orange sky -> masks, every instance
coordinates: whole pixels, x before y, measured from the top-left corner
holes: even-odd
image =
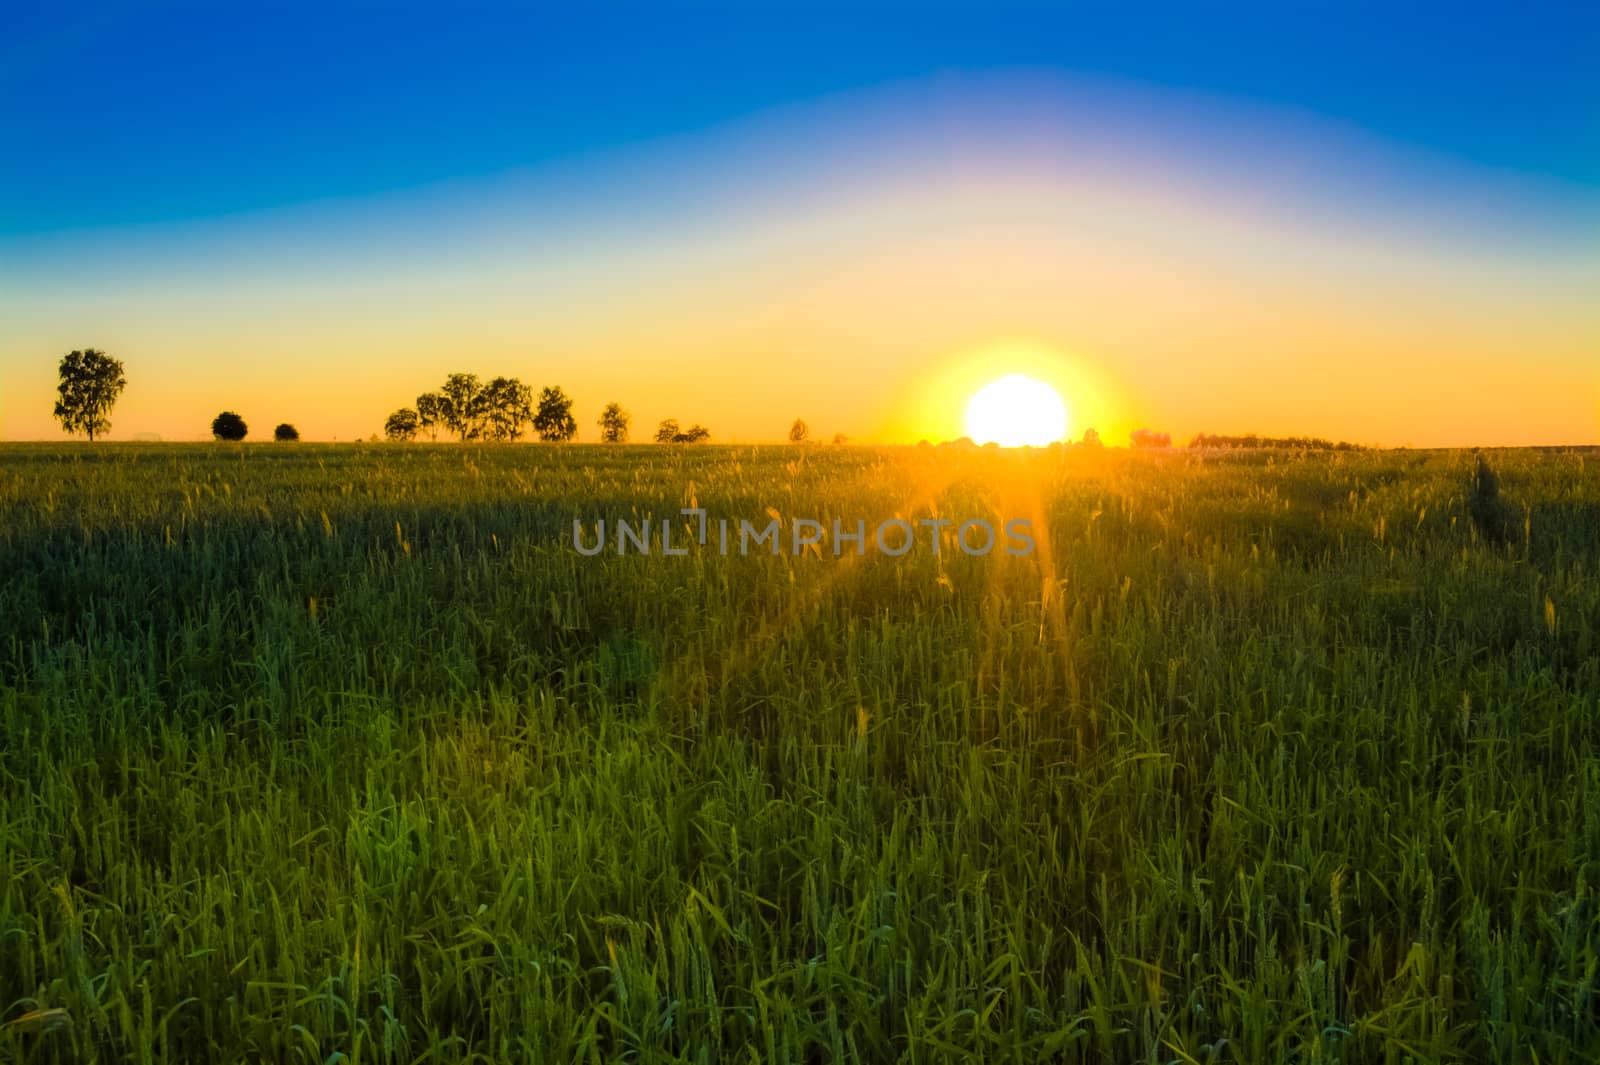
[[[632,411],[637,439],[664,416],[707,424],[719,441],[778,439],[797,415],[818,435],[893,442],[960,435],[964,399],[983,381],[1020,369],[1058,384],[1070,405],[1074,437],[1092,424],[1113,444],[1143,424],[1186,438],[1195,432],[1319,435],[1385,445],[1555,444],[1600,442],[1600,249],[1588,204],[1570,190],[1423,155],[1305,118],[1223,103],[1117,92],[1093,97],[1100,120],[1086,130],[1074,86],[1031,82],[974,92],[930,113],[916,84],[840,98],[536,170],[227,217],[27,236],[0,248],[0,439],[61,439],[51,415],[56,360],[71,347],[98,346],[125,360],[130,385],[114,412],[112,438],[203,439],[217,410],[239,410],[259,438],[284,419],[315,440],[377,433],[385,416],[456,369],[562,386],[575,397],[583,439],[608,399]],[[983,120],[995,97],[1038,99],[1037,118],[994,129]],[[1106,130],[1164,130],[1143,139]]]

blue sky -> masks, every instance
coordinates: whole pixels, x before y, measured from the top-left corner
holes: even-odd
[[[1600,183],[1600,5],[1184,5],[1174,8],[1085,5],[576,4],[563,7],[456,5],[447,13],[416,4],[9,4],[0,14],[0,234],[164,221],[420,186],[443,179],[486,174],[693,131],[794,102],[937,73],[1050,68],[1293,108],[1486,168],[1538,176],[1591,193]]]

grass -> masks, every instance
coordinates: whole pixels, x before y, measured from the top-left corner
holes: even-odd
[[[1480,530],[1478,458],[1467,453],[968,453],[935,449],[516,446],[7,446],[0,450],[0,1061],[673,1061],[1588,1062],[1600,1057],[1600,453],[1494,452],[1496,535]],[[668,516],[694,501],[718,518],[1032,517],[1045,550],[1022,560],[917,549],[901,558],[578,556],[570,542],[572,518]]]

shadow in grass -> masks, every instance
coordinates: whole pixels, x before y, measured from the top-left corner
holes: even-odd
[[[1600,559],[1600,502],[1544,502],[1533,504],[1526,513],[1529,557],[1531,561],[1541,564]]]

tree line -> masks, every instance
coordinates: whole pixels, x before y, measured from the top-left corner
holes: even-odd
[[[477,440],[507,442],[520,440],[530,433],[545,441],[560,442],[576,438],[577,424],[572,412],[573,402],[559,386],[544,387],[536,398],[532,388],[514,377],[498,376],[482,384],[476,374],[451,373],[438,390],[418,395],[415,406],[396,409],[386,420],[383,433],[391,440],[409,441],[424,432],[436,439],[440,430],[453,434],[460,441]]]
[[[390,414],[384,424],[384,436],[391,441],[408,442],[425,433],[434,440],[442,430],[460,441],[515,442],[532,433],[542,442],[567,442],[577,439],[578,424],[573,412],[574,402],[559,385],[541,388],[536,398],[531,387],[514,377],[496,377],[483,384],[475,374],[451,373],[439,389],[419,395],[414,407],[403,407]],[[629,440],[632,416],[616,401],[605,404],[597,421],[600,443],[623,443]],[[681,430],[676,419],[664,419],[656,429],[655,440],[662,443],[696,443],[710,439],[710,431],[698,423]]]
[[[514,377],[498,376],[484,383],[470,373],[451,373],[439,389],[419,395],[415,406],[396,409],[384,422],[384,436],[393,441],[409,441],[426,432],[434,440],[442,430],[462,441],[516,442],[531,433],[547,443],[573,441],[579,433],[572,400],[559,385],[542,388],[536,397],[531,387]],[[71,350],[59,363],[59,380],[53,414],[68,434],[84,434],[91,442],[111,430],[110,414],[127,384],[124,363],[97,348]],[[604,406],[597,423],[601,443],[620,443],[628,441],[632,416],[615,400]],[[710,430],[698,423],[681,430],[676,419],[661,420],[654,440],[666,443],[697,443],[710,439]],[[235,442],[246,440],[250,429],[244,418],[235,411],[222,411],[210,422],[214,439]],[[286,421],[275,426],[273,439],[286,442],[299,440],[299,431]]]
[[[1344,441],[1335,442],[1324,438],[1291,436],[1287,437],[1259,436],[1255,434],[1237,435],[1226,435],[1198,433],[1189,441],[1188,448],[1228,448],[1251,449],[1267,448],[1280,449],[1350,451],[1361,450],[1361,446]]]

